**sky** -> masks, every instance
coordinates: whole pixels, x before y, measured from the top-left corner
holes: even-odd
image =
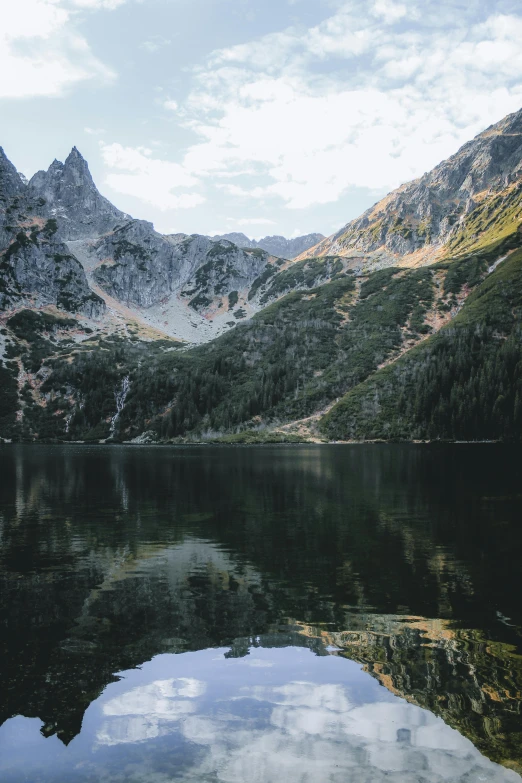
[[[522,5],[517,0],[245,0],[18,0],[4,4],[0,34],[0,144],[17,168],[28,177],[77,147],[88,161],[98,189],[118,207],[138,218],[152,221],[158,231],[212,234],[239,231],[256,238],[269,234],[295,236],[317,231],[329,236],[397,186],[425,173],[486,127],[522,107]]]

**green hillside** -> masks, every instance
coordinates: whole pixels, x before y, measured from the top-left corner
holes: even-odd
[[[458,439],[468,440],[497,439],[521,441],[522,431],[522,250],[517,250],[504,261],[472,292],[457,316],[437,333],[392,364],[380,370],[346,395],[320,422],[320,428],[326,437],[337,439]]]

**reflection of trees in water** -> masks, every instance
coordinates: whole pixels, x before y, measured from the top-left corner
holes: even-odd
[[[511,645],[520,644],[519,629],[496,622],[499,609],[516,621],[520,532],[516,524],[521,504],[514,496],[510,464],[487,465],[471,451],[467,467],[461,464],[463,452],[433,452],[410,447],[247,449],[33,449],[0,450],[0,468],[6,479],[0,487],[2,587],[0,612],[7,631],[2,642],[2,687],[7,696],[3,717],[18,713],[42,717],[46,734],[58,733],[66,742],[79,731],[84,710],[119,670],[135,667],[156,654],[231,644],[231,655],[242,655],[257,635],[288,627],[290,617],[300,624],[327,629],[348,656],[360,661],[389,688],[439,714],[473,740],[485,754],[502,761],[522,759],[522,747],[515,728],[520,724],[521,665]],[[400,622],[391,615],[446,618],[435,633],[435,621]]]
[[[482,631],[456,628],[451,622],[415,617],[352,615],[346,621],[346,631],[328,634],[328,642],[340,648],[339,654],[363,663],[365,669],[390,691],[442,717],[447,724],[457,729],[487,756],[522,773],[522,658],[512,646],[489,640]]]

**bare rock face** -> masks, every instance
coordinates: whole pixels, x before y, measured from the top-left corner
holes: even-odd
[[[349,254],[355,251],[366,253],[380,251],[391,259],[417,251],[431,245],[438,246],[446,242],[456,230],[464,216],[470,212],[484,193],[501,191],[522,177],[522,110],[492,126],[462,147],[457,153],[420,178],[397,189],[368,210],[359,218],[350,222],[337,233],[317,245],[309,254],[317,256],[327,254]]]
[[[46,217],[53,212],[45,198],[27,184],[0,148],[0,311],[21,305],[55,305],[64,310],[97,318],[105,311],[105,303],[89,287],[83,267],[61,240],[61,223],[55,217]]]
[[[265,251],[257,249],[242,249],[227,240],[214,241],[205,236],[180,234],[165,236],[154,231],[152,224],[144,221],[131,221],[121,228],[100,239],[96,246],[98,265],[94,272],[94,279],[105,291],[118,300],[142,307],[149,307],[165,300],[174,293],[188,300],[194,310],[204,309],[217,297],[249,287],[273,260]]]
[[[72,313],[80,313],[93,318],[99,318],[105,310],[105,302],[89,288],[84,270],[76,258],[69,253],[67,247],[55,238],[56,228],[53,222],[49,221],[41,231],[36,225],[29,230],[20,229],[12,241],[0,256],[0,311],[21,305],[53,305]]]
[[[55,160],[47,171],[38,171],[29,182],[29,195],[44,201],[41,214],[58,219],[61,239],[74,240],[98,237],[131,218],[119,210],[100,194],[93,181],[87,163],[74,146],[64,164]]]
[[[258,248],[266,251],[276,257],[291,260],[316,245],[321,241],[325,239],[324,235],[317,233],[310,234],[291,239],[276,235],[272,236],[267,236],[257,241],[250,239],[243,233],[229,233],[227,234],[214,236],[213,239],[217,240],[224,239],[233,243],[242,248]]]
[[[0,146],[0,249],[7,245],[11,238],[11,232],[10,227],[18,222],[18,216],[25,204],[25,197],[27,188],[13,164],[9,160]]]

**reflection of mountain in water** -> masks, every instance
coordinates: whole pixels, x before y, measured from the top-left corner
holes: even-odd
[[[414,617],[356,615],[348,619],[347,630],[321,635],[325,642],[338,647],[341,655],[364,664],[364,668],[391,692],[442,717],[447,724],[457,729],[491,759],[522,772],[522,658],[512,646],[488,640],[481,631],[455,628],[450,622]],[[317,633],[312,629],[306,629],[309,634]]]
[[[46,736],[56,733],[66,743],[80,731],[84,711],[119,671],[137,666],[159,653],[197,650],[227,644],[233,657],[244,655],[254,646],[304,645],[323,655],[331,644],[344,650],[340,653],[363,663],[387,688],[443,717],[492,759],[522,770],[520,619],[518,580],[521,499],[516,497],[512,461],[496,453],[492,462],[467,449],[467,463],[454,451],[423,451],[407,448],[202,450],[0,449],[0,469],[5,479],[0,488],[1,623],[6,629],[1,645],[2,721],[17,714],[42,718]]]

